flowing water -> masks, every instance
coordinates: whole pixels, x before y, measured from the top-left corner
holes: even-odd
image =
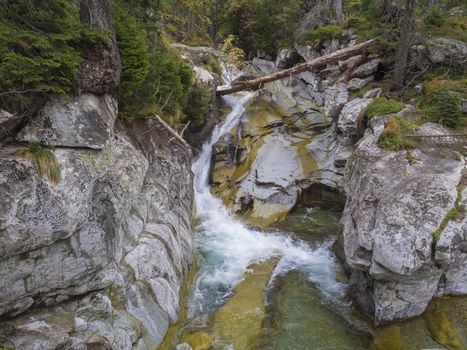
[[[237,96],[228,96],[224,99],[232,108],[224,122],[215,129],[211,138],[204,146],[197,161],[193,166],[196,207],[199,223],[197,227],[196,243],[199,255],[198,272],[187,300],[187,316],[189,327],[203,330],[202,334],[215,333],[219,348],[229,348],[229,344],[243,344],[235,337],[244,337],[248,348],[295,349],[306,349],[314,343],[326,344],[325,338],[334,339],[328,343],[330,350],[344,337],[349,349],[365,348],[367,338],[354,333],[338,313],[349,306],[345,300],[345,285],[336,281],[337,265],[334,256],[329,248],[332,241],[330,236],[325,234],[308,241],[300,238],[300,233],[295,234],[278,229],[267,232],[248,227],[231,214],[219,199],[210,192],[209,180],[210,165],[213,145],[238,122],[248,102],[255,98],[256,93],[247,93]],[[249,312],[245,307],[246,300],[254,299],[254,295],[259,295],[264,308],[259,320],[260,328],[256,329],[254,336],[244,334],[255,327],[250,323],[246,331],[240,324],[249,323],[252,316],[228,315],[224,318],[215,315],[225,313],[229,305],[243,313]],[[247,284],[249,277],[245,277],[248,271],[253,277],[257,269],[267,265],[271,266],[266,275],[267,286],[264,291],[258,282]],[[232,333],[225,339],[221,339],[223,326],[215,323],[237,322]],[[328,214],[327,221],[334,229],[339,215]],[[318,329],[313,322],[314,315],[322,321]],[[245,293],[244,300],[237,301],[235,295]],[[258,305],[252,304],[253,310],[258,309]],[[302,337],[296,337],[297,333],[302,333]],[[324,212],[318,208],[314,212]],[[301,219],[305,215],[297,214]]]
[[[350,303],[345,297],[346,289],[345,278],[330,247],[336,236],[339,213],[316,206],[312,208],[298,208],[291,213],[286,221],[269,230],[258,230],[244,224],[225,207],[220,199],[211,193],[209,178],[213,145],[238,123],[247,103],[255,99],[257,93],[244,93],[224,98],[232,108],[222,124],[216,127],[211,138],[204,146],[192,169],[195,176],[194,187],[198,222],[196,230],[197,264],[196,274],[186,294],[182,320],[169,333],[170,340],[163,345],[162,349],[173,349],[176,344],[187,342],[196,350],[209,349],[361,349],[411,349],[394,342],[392,328],[385,332],[380,345],[373,343],[370,334],[375,332],[366,323],[354,315]],[[436,344],[425,331],[417,345],[432,346]]]

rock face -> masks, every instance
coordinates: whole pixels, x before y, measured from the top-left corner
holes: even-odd
[[[34,141],[51,146],[78,147],[97,149],[103,149],[109,141],[114,124],[117,117],[118,109],[116,100],[109,95],[98,96],[93,94],[84,94],[70,100],[62,96],[51,96],[44,106],[39,111],[38,116],[19,133],[16,140],[30,142]]]
[[[390,116],[372,119],[363,139],[359,142],[347,165],[344,181],[347,200],[341,223],[341,243],[345,262],[350,270],[354,296],[363,308],[373,315],[377,324],[409,318],[423,313],[429,302],[435,296],[467,293],[465,286],[465,232],[467,228],[465,222],[451,222],[443,232],[439,241],[435,245],[434,234],[455,204],[457,196],[457,189],[465,162],[454,156],[442,157],[439,152],[428,149],[419,149],[412,151],[391,152],[380,149],[377,145],[378,138],[384,128],[384,123]],[[403,115],[411,111],[407,109],[398,114]]]
[[[412,64],[420,68],[424,68],[429,65],[433,64],[456,65],[463,65],[467,60],[467,46],[464,42],[443,37],[429,39],[421,45],[416,45],[411,48],[411,60]]]
[[[11,346],[17,349],[83,349],[87,346],[114,349],[154,349],[161,341],[169,325],[177,318],[180,287],[192,253],[191,211],[193,199],[191,165],[191,152],[189,146],[175,137],[172,131],[155,118],[118,121],[113,134],[108,133],[108,124],[85,124],[83,134],[96,131],[109,136],[100,143],[101,150],[81,148],[57,148],[54,153],[61,169],[61,179],[55,186],[39,174],[34,164],[18,155],[19,147],[8,146],[0,151],[0,237],[1,244],[0,275],[0,315],[10,317],[27,312],[0,325],[0,346]],[[59,102],[49,105],[53,111],[64,106]],[[35,311],[26,311],[33,306]],[[65,114],[74,114],[67,110]]]

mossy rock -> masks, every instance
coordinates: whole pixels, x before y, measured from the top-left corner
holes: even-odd
[[[251,348],[261,334],[264,319],[266,312],[264,296],[264,290],[268,283],[279,260],[277,257],[264,262],[251,265],[243,281],[238,284],[235,288],[233,297],[217,311],[213,318],[213,334],[217,341],[228,344],[232,344],[235,349],[247,349]]]
[[[183,341],[191,346],[193,350],[209,350],[211,347],[214,340],[212,336],[205,332],[199,332],[195,333],[189,334],[183,337]]]

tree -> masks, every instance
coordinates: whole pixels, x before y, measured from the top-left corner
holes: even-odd
[[[414,29],[415,11],[415,4],[416,0],[406,0],[406,4],[405,13],[402,19],[400,31],[400,37],[399,44],[395,66],[394,71],[394,87],[399,87],[403,86],[405,82],[407,61],[412,35]]]
[[[343,22],[344,18],[343,9],[343,0],[334,0],[334,4],[336,16],[336,19],[339,23]]]

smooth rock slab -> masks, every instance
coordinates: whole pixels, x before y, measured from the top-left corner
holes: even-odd
[[[117,103],[115,99],[109,95],[98,96],[93,94],[84,94],[70,100],[66,97],[62,96],[51,96],[43,108],[41,108],[36,117],[25,127],[20,132],[17,137],[17,141],[38,142],[50,146],[75,147],[97,149],[103,149],[109,142],[118,111]]]

